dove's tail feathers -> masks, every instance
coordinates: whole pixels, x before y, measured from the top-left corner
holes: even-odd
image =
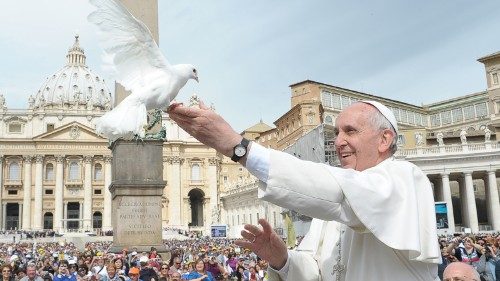
[[[112,110],[108,112],[96,121],[96,132],[101,135],[107,137],[110,141],[114,141],[119,138],[122,138],[128,140],[133,139],[136,135],[144,139],[145,133],[144,125],[147,125],[147,111],[145,105],[131,99],[124,99],[119,105]]]

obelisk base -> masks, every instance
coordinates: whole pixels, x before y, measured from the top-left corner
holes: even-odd
[[[168,252],[162,241],[162,196],[166,183],[163,179],[163,141],[148,140],[141,143],[122,141],[117,141],[112,145],[113,159],[112,168],[113,180],[109,188],[112,196],[113,245],[109,252],[121,252],[123,248],[131,249],[136,247],[138,252],[144,251],[149,252],[152,246],[159,252]]]

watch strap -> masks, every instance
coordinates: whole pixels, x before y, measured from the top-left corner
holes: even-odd
[[[248,139],[244,138],[243,138],[240,143],[236,145],[233,149],[233,154],[231,158],[232,161],[237,162],[248,153],[248,146],[250,142]],[[238,156],[235,154],[235,150],[237,146],[241,146],[244,147],[246,151],[244,155],[240,156]]]

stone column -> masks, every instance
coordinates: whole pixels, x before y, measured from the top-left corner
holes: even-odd
[[[92,160],[93,156],[89,155],[84,155],[84,193],[83,216],[83,230],[91,230],[92,214]]]
[[[6,207],[7,203],[5,202],[3,202],[2,205],[2,223],[1,228],[4,232],[6,229]]]
[[[64,156],[60,155],[56,155],[56,167],[55,176],[56,176],[55,183],[55,188],[54,211],[54,231],[61,231],[63,227],[62,218],[63,220],[63,205],[64,183]]]
[[[43,191],[43,165],[44,155],[35,155],[35,190],[34,197],[33,230],[41,230],[43,226],[43,209],[42,205]]]
[[[492,226],[493,230],[500,231],[500,207],[499,196],[498,192],[496,175],[494,170],[486,172],[488,176],[485,182],[485,186],[487,186],[487,200],[488,219]],[[487,181],[487,185],[486,184]]]
[[[3,200],[3,192],[4,188],[3,183],[3,155],[0,155],[0,204],[2,207],[0,210],[0,219],[1,217],[0,226],[0,230],[5,230],[5,219],[4,217],[5,213]]]
[[[454,214],[452,202],[451,189],[449,179],[449,174],[447,173],[441,173],[442,189],[442,194],[443,198],[442,199],[447,205],[447,216],[449,229],[452,233],[455,232],[455,229]]]
[[[18,207],[19,211],[19,218],[18,216],[19,220],[18,227],[16,228],[20,229],[21,224],[22,226],[23,220],[23,204],[21,203],[20,202]]]
[[[24,165],[23,190],[24,188],[23,197],[23,218],[22,229],[27,230],[31,229],[31,183],[32,174],[31,167],[32,156],[24,156],[24,162],[23,160]]]
[[[183,220],[181,221],[181,225],[186,226],[188,226],[190,222],[191,224],[192,222],[191,206],[190,204],[189,197],[183,199],[183,211],[182,216]]]
[[[182,224],[181,219],[183,215],[182,213],[181,206],[182,199],[181,196],[181,166],[184,161],[185,160],[178,156],[171,156],[166,159],[171,166],[171,170],[172,172],[169,179],[170,195],[170,204],[169,202],[170,210],[170,216],[169,220],[171,225],[176,226],[181,226]]]
[[[109,188],[111,184],[112,180],[112,170],[111,166],[112,156],[104,156],[104,163],[105,161],[104,170],[104,202],[103,219],[102,230],[105,231],[113,230],[111,219],[112,215],[112,197]]]
[[[208,179],[208,183],[210,195],[210,203],[207,211],[209,213],[205,216],[208,218],[208,222],[206,223],[205,228],[210,232],[210,225],[220,223],[212,220],[215,219],[213,215],[214,210],[218,210],[218,202],[219,202],[218,198],[217,177],[217,173],[218,159],[214,157],[208,159],[209,166],[207,171]]]
[[[68,202],[63,202],[63,208],[64,206],[63,213],[63,218],[66,219],[63,224],[63,229],[66,230],[68,229],[68,223],[67,219],[69,218],[68,215]],[[81,208],[80,211],[81,213]]]
[[[466,215],[468,218],[469,227],[470,227],[473,233],[477,233],[479,231],[479,227],[477,213],[475,198],[474,191],[473,187],[472,172],[464,172],[465,178],[465,188],[467,203],[467,210]]]

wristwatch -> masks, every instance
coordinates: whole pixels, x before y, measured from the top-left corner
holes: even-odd
[[[233,149],[233,154],[231,158],[232,161],[237,162],[243,157],[247,154],[247,150],[249,143],[250,143],[248,139],[244,138],[243,138],[240,143],[236,145]]]

